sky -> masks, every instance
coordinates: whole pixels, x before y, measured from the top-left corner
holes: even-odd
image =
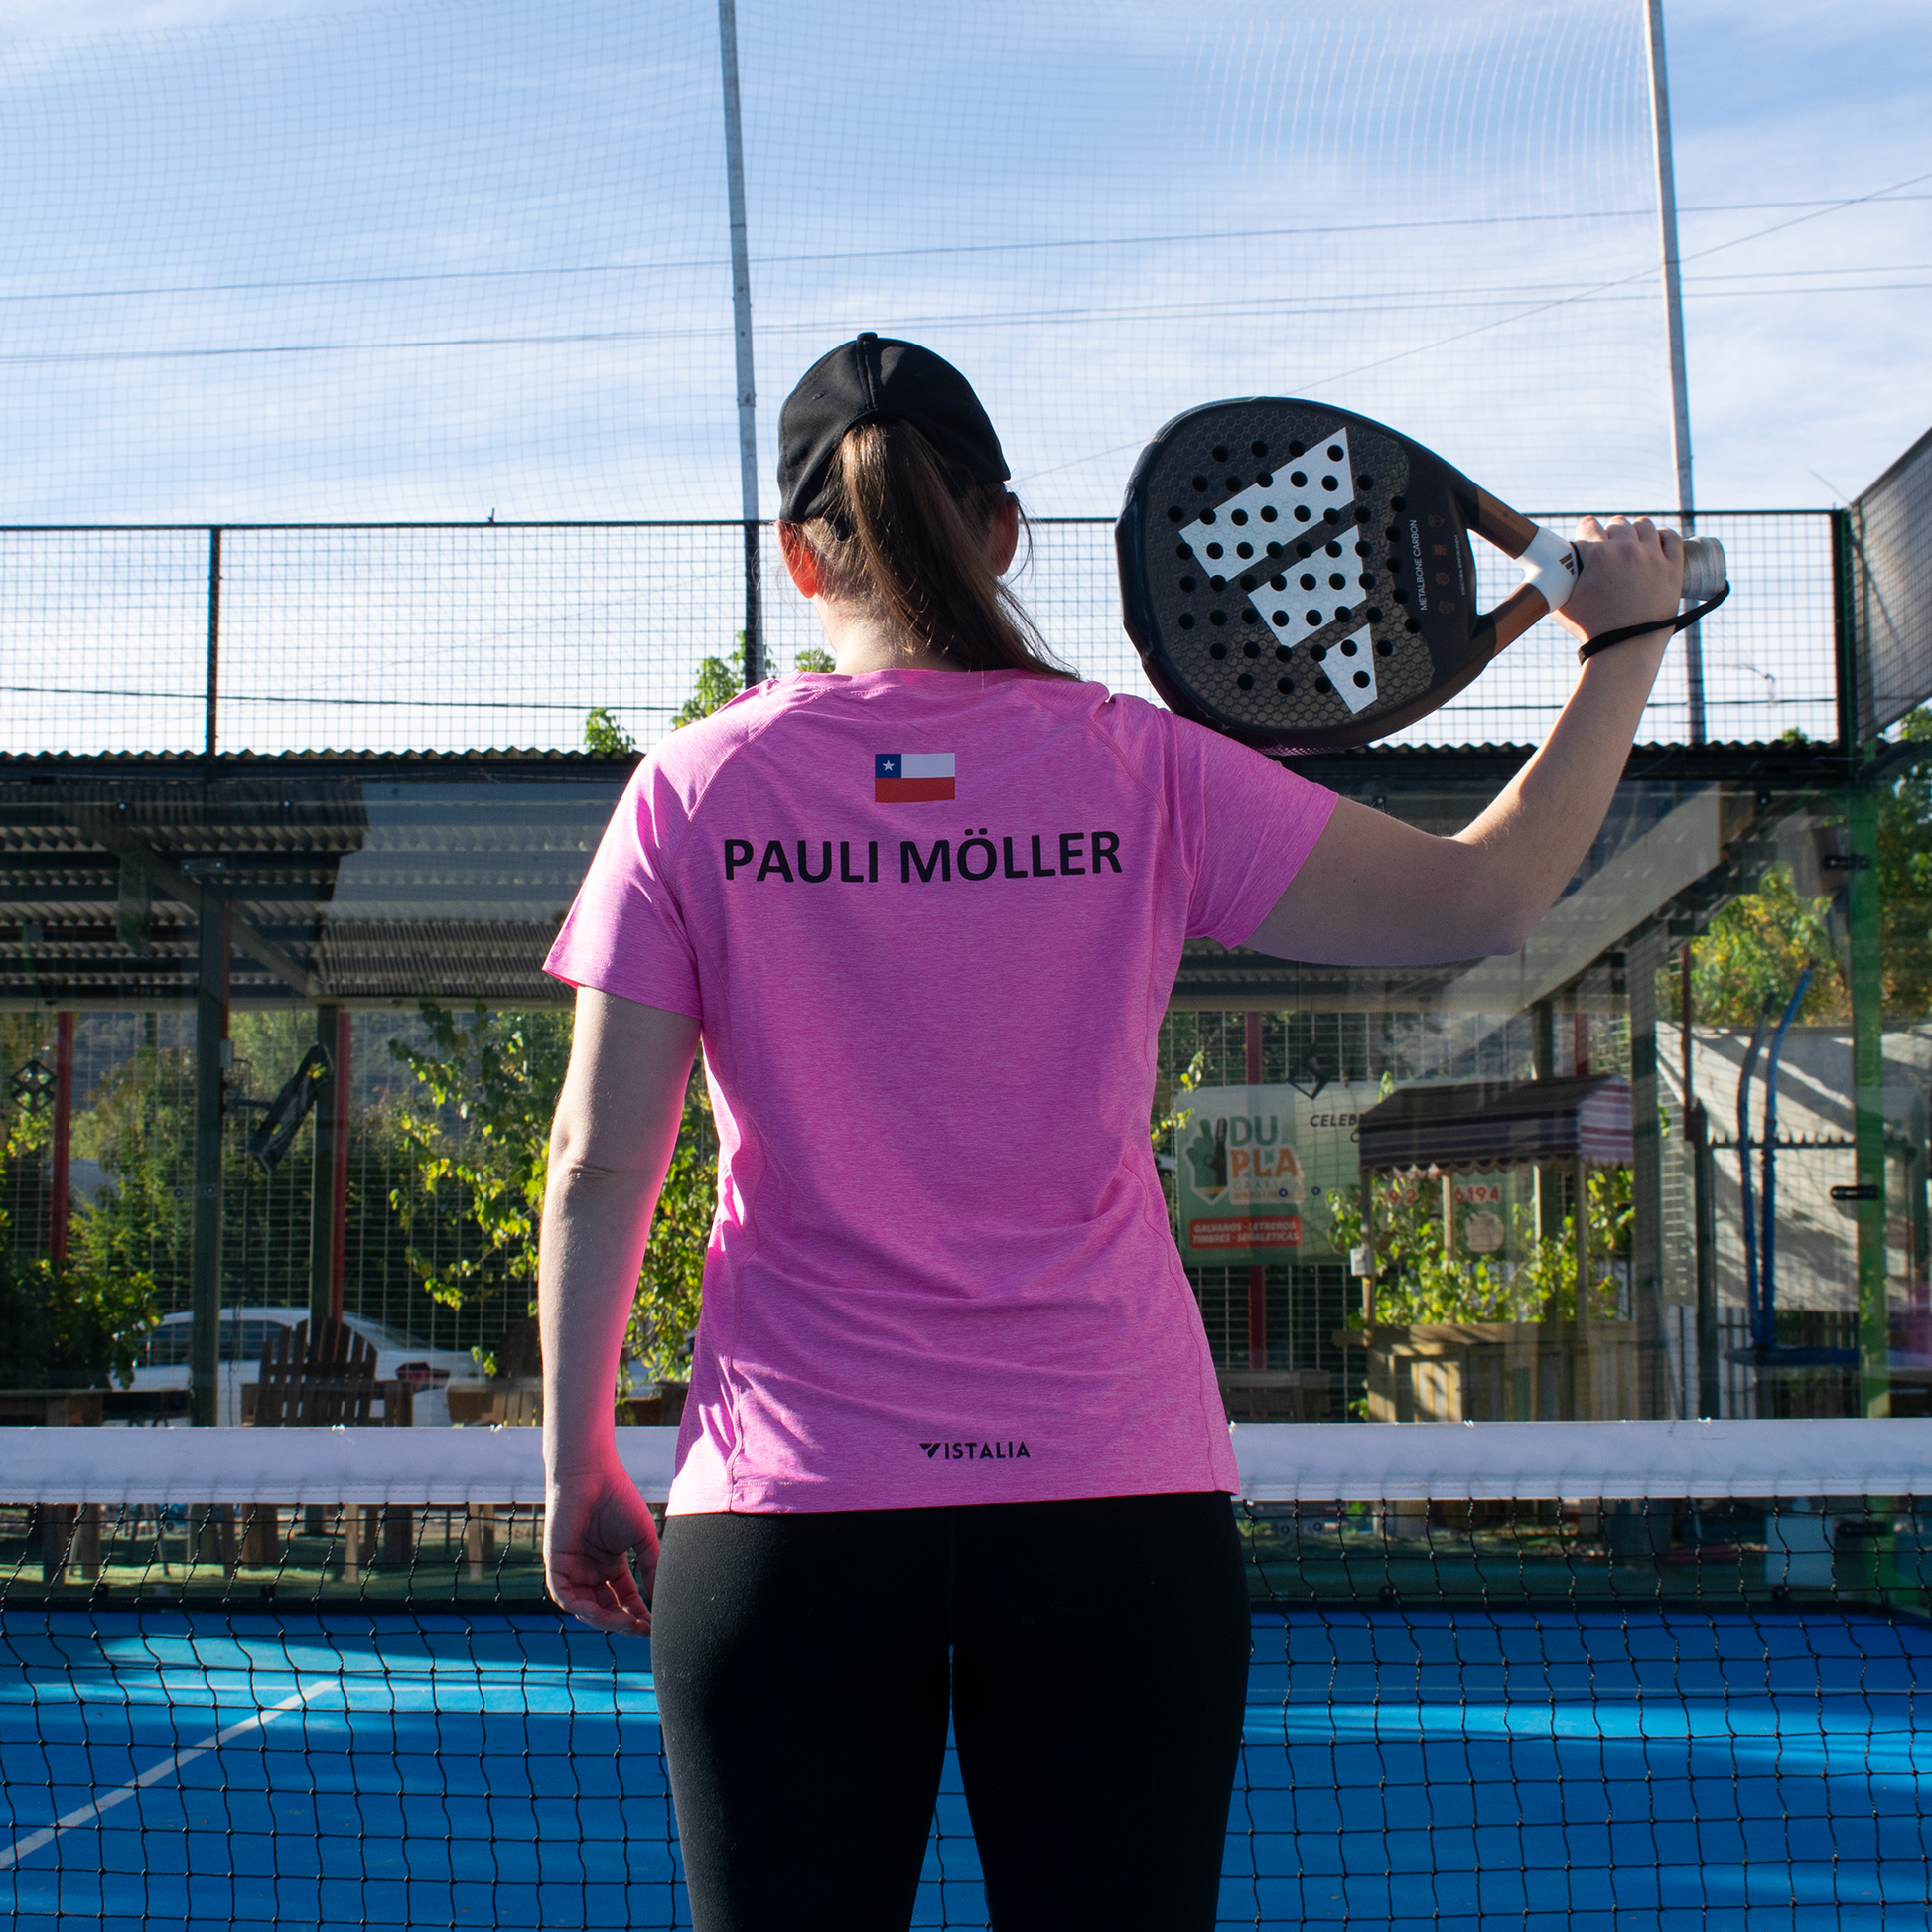
[[[1665,499],[1669,484],[1647,216],[1610,217],[1646,192],[1638,2],[1588,10],[1518,0],[1435,10],[1458,28],[1401,39],[1299,26],[1304,9],[1222,9],[1174,48],[1169,9],[981,10],[964,28],[952,12],[856,0],[829,13],[943,88],[901,102],[850,83],[849,39],[805,33],[806,12],[741,4],[765,476],[776,400],[810,353],[868,318],[953,353],[989,393],[1031,508],[1107,515],[1140,441],[1172,407],[1253,387],[1316,394],[1397,420],[1516,501],[1551,509]],[[0,362],[16,362],[0,519],[732,514],[730,335],[720,323],[715,40],[710,7],[521,7],[488,0],[355,10],[301,0],[5,0],[0,60],[32,95],[0,289]],[[1932,176],[1919,130],[1932,123],[1932,45],[1921,0],[1831,10],[1787,0],[1669,0],[1666,7],[1697,497],[1708,508],[1823,505],[1859,491],[1932,421],[1932,372],[1918,322],[1932,278]],[[1324,74],[1348,67],[1395,77],[1348,113],[1397,131],[1406,186],[1391,204],[1348,124],[1324,125]],[[341,269],[410,285],[360,297],[361,358],[312,353],[348,300],[243,291],[255,279],[322,281]],[[524,149],[513,178],[462,92],[484,49],[541,100],[509,103]],[[544,22],[573,12],[589,23],[582,72],[546,63]],[[419,272],[502,262],[528,280],[425,290]],[[160,285],[200,290],[140,309],[44,297]],[[419,67],[385,97],[351,69],[400,47]],[[572,247],[612,260],[617,237],[650,281],[598,281]],[[194,89],[214,74],[234,107],[202,126]],[[515,364],[461,345],[514,336]],[[436,156],[412,151],[396,123],[416,117]],[[1334,233],[1385,214],[1395,238]],[[978,255],[919,259],[934,236]],[[169,144],[157,167],[143,115]]]
[[[1675,0],[1666,7],[1669,80],[1686,285],[1687,355],[1699,501],[1728,507],[1824,505],[1855,497],[1932,425],[1932,356],[1927,353],[1932,252],[1932,18],[1922,0],[1875,0],[1852,9],[1796,4],[1794,0]],[[1724,209],[1724,203],[1785,203],[1794,207]],[[1761,241],[1725,245],[1765,228]]]
[[[0,743],[187,744],[199,727],[206,532],[132,552],[6,536],[7,525],[733,518],[741,508],[714,0],[415,0],[360,9],[315,0],[0,0],[0,631],[64,674],[9,681]],[[1000,427],[1021,495],[1034,515],[1111,518],[1140,446],[1175,410],[1233,393],[1311,395],[1395,423],[1530,513],[1671,507],[1674,488],[1641,0],[1474,0],[1425,11],[1396,0],[1176,11],[1168,0],[984,0],[970,11],[858,0],[739,0],[762,515],[772,514],[777,401],[815,354],[863,327],[924,341],[969,372]],[[1922,0],[1827,11],[1791,0],[1665,0],[1696,493],[1702,512],[1820,507],[1854,497],[1932,424],[1923,318],[1932,265],[1932,45]],[[377,540],[329,546],[233,537],[224,562],[224,744],[571,744],[586,704],[613,702],[647,742],[739,621],[737,537],[661,554]],[[1714,732],[1729,737],[1764,699],[1781,727],[1827,730],[1831,684],[1816,646],[1830,574],[1814,529],[1725,526],[1742,591],[1705,629]],[[1120,688],[1142,688],[1116,615],[1104,535],[1046,543],[1026,595],[1076,663]],[[1425,736],[1534,737],[1568,687],[1570,651],[1542,625]],[[770,606],[774,668],[813,634],[780,591]]]

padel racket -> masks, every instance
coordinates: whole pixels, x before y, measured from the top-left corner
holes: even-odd
[[[1265,750],[1331,750],[1359,746],[1427,715],[1467,686],[1501,650],[1568,599],[1581,565],[1576,547],[1512,510],[1412,438],[1351,412],[1308,400],[1263,397],[1211,403],[1173,418],[1145,450],[1132,475],[1116,534],[1125,625],[1159,694],[1174,711]],[[1526,580],[1489,613],[1477,610],[1471,530],[1522,565]],[[1711,539],[1686,540],[1684,599],[1720,601],[1727,592],[1723,546]]]

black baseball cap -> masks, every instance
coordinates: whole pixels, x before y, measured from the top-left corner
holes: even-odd
[[[779,518],[799,523],[821,514],[833,458],[846,433],[859,424],[879,418],[902,419],[921,431],[955,479],[956,487],[1006,481],[1012,476],[989,418],[967,379],[946,360],[922,346],[866,332],[824,356],[806,372],[783,404],[779,427]]]

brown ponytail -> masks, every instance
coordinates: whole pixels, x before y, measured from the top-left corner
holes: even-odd
[[[966,670],[1019,669],[1061,678],[1078,675],[1059,662],[986,557],[988,533],[1009,495],[1003,483],[971,484],[958,496],[928,439],[908,421],[887,418],[864,422],[845,433],[832,466],[822,514],[799,526],[836,595],[862,601],[882,618]]]

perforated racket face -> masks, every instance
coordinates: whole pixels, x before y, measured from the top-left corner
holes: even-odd
[[[1474,571],[1467,533],[1474,511],[1474,486],[1431,452],[1379,423],[1330,406],[1285,398],[1250,398],[1206,405],[1174,419],[1145,451],[1132,477],[1117,532],[1125,621],[1154,685],[1173,709],[1247,742],[1273,749],[1331,749],[1359,745],[1426,714],[1476,676],[1490,653],[1478,636]]]

